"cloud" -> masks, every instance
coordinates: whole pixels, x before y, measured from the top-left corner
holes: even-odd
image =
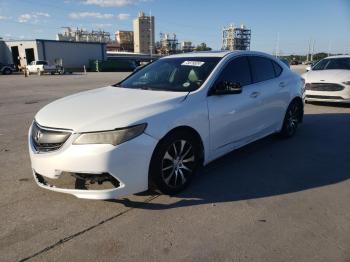
[[[51,16],[47,13],[41,12],[31,12],[33,13],[28,13],[20,15],[18,18],[18,22],[23,23],[28,23],[26,22],[34,23],[38,23],[40,19],[40,18],[45,17],[47,18]]]
[[[18,17],[18,22],[23,23],[25,23],[31,20],[32,19],[32,15],[30,14],[23,14]]]
[[[0,20],[6,20],[10,19],[10,17],[2,16],[0,14]]]
[[[102,23],[100,24],[92,24],[93,27],[96,28],[102,29],[108,27],[112,27],[113,25],[109,23]]]
[[[91,12],[74,12],[69,14],[69,17],[73,19],[78,19],[90,17],[94,18],[103,19],[110,19],[114,17],[114,15],[112,14],[107,13]]]
[[[91,5],[97,5],[103,7],[110,7],[114,6],[119,7],[129,5],[137,1],[133,0],[85,0],[84,3],[84,4]]]
[[[130,14],[125,13],[121,13],[116,16],[118,18],[116,19],[123,20],[128,20],[130,18]]]

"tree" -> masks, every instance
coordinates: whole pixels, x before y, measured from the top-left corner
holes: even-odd
[[[199,46],[198,44],[195,50],[198,51],[209,51],[213,49],[209,47],[205,44],[207,43],[201,43]]]

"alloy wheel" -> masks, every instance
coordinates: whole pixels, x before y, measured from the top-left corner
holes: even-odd
[[[297,104],[296,103],[288,110],[287,123],[287,130],[289,134],[293,134],[296,131],[299,120],[299,108]]]
[[[189,176],[191,176],[193,173],[195,165],[195,156],[193,147],[190,142],[182,139],[174,142],[169,146],[162,159],[162,179],[166,185],[172,188],[176,188],[181,186],[185,184]]]

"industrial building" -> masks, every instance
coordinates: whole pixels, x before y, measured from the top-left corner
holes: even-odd
[[[154,16],[147,16],[143,13],[145,12],[140,12],[137,18],[133,20],[134,40],[134,52],[137,53],[148,53],[152,54],[154,52],[155,44],[155,21]]]
[[[8,63],[12,63],[19,68],[23,68],[32,61],[37,60],[45,60],[52,64],[57,64],[62,65],[65,69],[74,71],[78,70],[82,70],[84,66],[89,67],[89,60],[106,60],[106,43],[81,42],[63,41],[36,39],[34,40],[6,41],[3,50],[5,59]]]
[[[222,50],[250,50],[251,30],[246,28],[243,24],[241,27],[236,27],[233,25],[231,25],[223,29],[222,33],[223,39],[222,46]]]
[[[56,36],[56,40],[59,41],[64,41],[85,42],[92,42],[107,43],[111,41],[110,34],[109,32],[106,32],[102,30],[95,30],[89,31],[82,29],[78,29],[80,28],[73,29],[70,27],[63,27],[64,29],[63,33],[58,33]]]
[[[196,49],[195,48],[192,43],[191,41],[183,41],[181,44],[181,50],[183,53],[192,52]]]
[[[118,30],[115,34],[115,42],[117,46],[118,48],[119,46],[119,51],[129,52],[133,52],[134,50],[134,32],[132,31],[124,31]]]
[[[178,51],[179,44],[177,39],[176,34],[160,33],[160,40],[157,44],[157,53],[163,55],[168,55],[177,53],[179,50]]]

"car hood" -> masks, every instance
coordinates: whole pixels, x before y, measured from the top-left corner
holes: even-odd
[[[347,81],[350,81],[350,70],[317,70],[313,71],[313,70],[304,74],[303,76],[308,83],[313,82],[324,82],[339,83]]]
[[[112,130],[116,128],[124,127],[144,122],[149,117],[155,114],[169,110],[179,105],[184,99],[187,93],[133,89],[115,87],[110,86],[79,93],[57,100],[47,105],[38,112],[35,119],[39,125],[54,128],[70,129],[76,132],[87,132],[107,130]]]

